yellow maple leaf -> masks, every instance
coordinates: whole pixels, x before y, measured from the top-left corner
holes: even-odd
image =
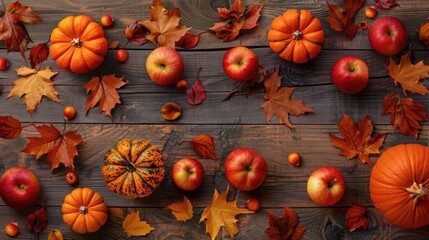
[[[51,100],[55,102],[59,102],[58,93],[55,91],[54,84],[51,79],[52,77],[56,76],[59,72],[52,72],[49,66],[44,69],[39,71],[38,70],[26,67],[21,67],[15,70],[19,76],[23,76],[13,82],[13,86],[7,98],[15,96],[20,97],[24,96],[23,103],[27,105],[27,110],[32,116],[32,114],[40,103],[43,96],[45,96]]]
[[[138,22],[148,29],[149,29],[150,33],[145,38],[155,44],[157,43],[161,46],[168,46],[175,49],[175,42],[185,35],[190,28],[183,26],[179,26],[179,23],[181,16],[178,8],[170,10],[165,9],[164,4],[159,0],[154,0],[150,8],[151,19]]]
[[[397,65],[391,57],[388,66],[385,67],[389,70],[389,75],[393,78],[395,85],[399,83],[405,95],[407,90],[411,93],[418,93],[422,95],[429,93],[429,91],[423,84],[420,80],[424,78],[429,78],[429,65],[424,65],[423,60],[416,63],[417,64],[412,64],[410,59],[410,55],[411,51],[401,56],[400,64]]]
[[[139,211],[136,212],[127,214],[122,224],[123,227],[128,236],[128,237],[135,236],[145,236],[155,229],[149,225],[146,221],[140,221],[140,215]]]
[[[229,191],[229,187],[220,195],[216,189],[215,190],[212,202],[209,206],[205,208],[200,220],[200,223],[204,221],[206,225],[206,232],[211,236],[212,240],[216,238],[219,231],[223,225],[226,229],[232,237],[238,233],[238,228],[236,216],[240,214],[248,214],[253,212],[248,210],[244,208],[238,208],[236,205],[237,200],[229,202],[227,202],[227,196]]]
[[[193,207],[191,203],[187,197],[185,195],[184,197],[184,201],[171,204],[164,209],[172,210],[171,211],[174,216],[175,216],[178,221],[182,221],[185,222],[193,217]]]

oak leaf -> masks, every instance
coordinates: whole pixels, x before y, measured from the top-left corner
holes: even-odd
[[[99,103],[100,113],[104,112],[106,116],[112,117],[111,111],[116,105],[121,103],[119,93],[115,90],[120,88],[128,83],[128,81],[122,81],[124,77],[120,78],[115,77],[113,73],[112,75],[104,75],[101,80],[98,76],[94,76],[88,83],[83,86],[87,91],[87,93],[91,92],[90,96],[87,98],[85,106],[85,114],[87,114],[89,110],[93,108]]]
[[[140,219],[140,215],[139,211],[136,212],[127,214],[122,224],[123,229],[124,229],[128,236],[128,237],[137,236],[145,236],[155,229],[145,221],[141,221]]]
[[[0,138],[9,139],[14,139],[18,137],[21,133],[22,131],[21,122],[18,120],[10,116],[0,116]]]
[[[345,215],[345,227],[351,232],[352,232],[359,228],[363,228],[365,231],[368,227],[369,223],[367,215],[367,211],[366,207],[359,204],[356,204],[346,210]]]
[[[30,63],[32,68],[34,68],[47,59],[49,55],[49,48],[47,44],[48,43],[40,43],[42,44],[37,44],[37,45],[31,48],[29,57]]]
[[[190,142],[195,152],[201,156],[203,158],[208,159],[208,158],[212,159],[217,160],[215,147],[214,138],[214,137],[207,134],[201,134],[199,135],[194,137],[192,141],[183,141],[178,144],[180,145],[184,142]]]
[[[25,27],[24,23],[34,24],[43,20],[36,14],[32,11],[31,7],[23,5],[18,1],[16,1],[7,5],[5,12],[0,12],[0,40],[4,40],[6,44],[7,52],[12,51],[20,52],[23,58],[25,59],[25,53],[28,44],[31,40]]]
[[[184,195],[184,200],[183,202],[179,202],[168,205],[165,209],[170,210],[171,210],[171,213],[176,217],[177,221],[181,221],[185,222],[193,217],[193,207],[191,203],[187,197],[185,196]]]
[[[215,190],[212,202],[209,206],[205,208],[201,217],[200,222],[205,222],[206,226],[206,232],[210,235],[212,240],[216,238],[221,227],[225,227],[226,229],[233,238],[238,232],[238,228],[236,216],[240,214],[249,214],[254,212],[248,210],[244,208],[237,208],[236,204],[237,200],[227,202],[227,196],[229,191],[229,187],[220,195],[216,189]]]
[[[176,48],[177,47],[180,47],[185,49],[189,49],[193,48],[198,44],[200,37],[200,35],[198,34],[186,33],[185,35],[180,38],[180,40],[175,43]]]
[[[385,66],[389,72],[389,76],[393,78],[395,85],[400,84],[405,95],[407,90],[411,93],[418,93],[422,95],[429,93],[429,91],[423,84],[420,80],[424,78],[429,78],[429,65],[425,65],[422,60],[413,65],[410,59],[411,51],[401,56],[400,64],[396,64],[392,58],[390,58],[389,66]]]
[[[70,131],[63,134],[56,128],[51,124],[50,126],[46,125],[38,126],[34,125],[35,129],[40,133],[40,137],[27,137],[30,142],[26,146],[22,151],[23,152],[36,156],[36,160],[47,153],[47,157],[46,161],[50,164],[52,170],[59,167],[60,163],[69,168],[74,169],[74,159],[78,154],[76,146],[83,142],[82,137],[75,131]]]
[[[393,7],[398,6],[400,5],[394,0],[375,0],[375,4],[377,8],[384,10],[387,10]]]
[[[241,30],[247,30],[256,27],[258,20],[260,16],[260,12],[265,3],[265,1],[258,5],[252,5],[247,11],[243,3],[239,0],[235,0],[235,2],[231,5],[230,9],[224,8],[218,8],[218,16],[225,22],[217,22],[208,30],[214,31],[217,38],[223,39],[223,41],[232,41],[237,38]]]
[[[40,233],[47,228],[48,222],[48,220],[46,212],[45,207],[42,207],[27,216],[25,222],[26,229],[31,233],[32,233],[36,236]],[[35,238],[38,239],[38,237]]]
[[[299,224],[299,220],[298,216],[291,208],[285,207],[283,211],[282,217],[280,217],[274,213],[270,211],[268,213],[268,223],[269,227],[265,230],[265,234],[272,240],[296,240],[301,239],[305,232],[308,227]]]
[[[175,49],[175,42],[179,41],[188,31],[190,28],[183,26],[179,26],[179,22],[181,18],[180,12],[178,8],[167,10],[164,6],[163,2],[159,0],[154,0],[150,8],[151,19],[138,22],[148,29],[151,32],[145,38],[155,44],[159,44],[161,46],[168,46]]]
[[[344,10],[338,5],[327,2],[329,9],[329,16],[327,20],[330,24],[331,28],[336,31],[343,32],[351,39],[355,37],[359,28],[363,28],[360,23],[353,23],[353,20],[357,12],[361,7],[365,5],[366,0],[344,0],[344,4],[345,10]]]
[[[201,73],[202,68],[199,68],[197,75],[197,79],[196,80],[186,92],[186,99],[189,104],[195,106],[202,104],[205,100],[206,98],[206,92],[203,86],[201,81],[199,79],[200,71]]]
[[[269,123],[274,114],[275,114],[279,120],[279,122],[284,124],[291,128],[295,127],[290,123],[289,118],[289,114],[296,116],[306,113],[314,112],[313,109],[303,104],[302,100],[292,100],[291,97],[296,87],[281,87],[281,77],[277,74],[279,74],[279,68],[277,68],[273,74],[269,77],[264,80],[264,84],[266,91],[266,93],[264,97],[265,101],[261,107],[264,109],[266,119]]]
[[[385,140],[386,133],[381,134],[377,134],[374,138],[370,138],[373,131],[373,126],[371,121],[368,116],[364,117],[356,126],[352,118],[345,114],[344,114],[338,126],[339,131],[344,137],[344,139],[338,137],[332,134],[328,134],[333,145],[341,149],[344,156],[348,159],[352,159],[358,156],[361,161],[370,165],[373,165],[369,157],[370,154],[380,154],[379,148],[383,147],[384,138]]]
[[[382,114],[390,114],[390,122],[396,130],[399,127],[403,135],[410,136],[414,136],[416,139],[421,128],[419,122],[428,121],[426,109],[424,105],[420,103],[415,102],[410,98],[403,98],[393,92],[389,95],[384,98],[383,110]]]
[[[20,97],[24,96],[23,102],[27,107],[27,111],[32,115],[33,111],[35,111],[43,96],[45,96],[51,100],[55,102],[59,102],[58,93],[55,91],[54,84],[50,79],[58,74],[58,72],[52,72],[49,66],[44,69],[39,71],[38,70],[25,67],[19,67],[21,68],[15,69],[18,75],[23,76],[13,82],[13,86],[7,98],[14,96]]]

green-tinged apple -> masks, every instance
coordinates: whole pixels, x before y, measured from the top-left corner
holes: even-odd
[[[230,49],[225,53],[222,61],[224,72],[232,79],[241,82],[247,81],[255,77],[258,72],[259,68],[259,63],[257,55],[250,49],[246,47],[238,46],[240,47],[235,47]]]
[[[376,20],[370,27],[368,34],[368,38],[371,45],[374,50],[379,53],[383,55],[394,55],[398,53],[403,50],[406,45],[408,38],[407,31],[405,25],[398,19],[394,17],[383,17]]]
[[[367,86],[369,79],[369,70],[367,64],[361,59],[355,56],[344,56],[339,59],[333,66],[331,70],[331,78],[335,86],[340,90],[346,93],[351,94],[355,94],[363,90]]]
[[[147,58],[146,63],[146,70],[149,76],[154,83],[164,86],[174,84],[180,80],[182,76],[184,69],[184,63],[179,53],[174,49],[167,46],[161,46],[152,51]]]
[[[9,169],[5,172],[0,180],[0,196],[6,204],[13,208],[18,209],[25,209],[30,207],[36,202],[39,197],[41,188],[40,182],[36,174],[32,171],[24,167],[16,166]]]
[[[265,160],[259,153],[254,150],[250,148],[239,148],[232,151],[228,156],[225,161],[225,171],[226,177],[229,183],[234,187],[240,190],[247,191],[255,190],[257,188],[262,184],[266,177],[267,171],[267,165]]]
[[[310,176],[307,183],[307,192],[310,198],[317,204],[323,206],[330,206],[334,205],[341,200],[344,194],[345,190],[345,181],[343,176],[341,172],[337,169],[331,166],[324,166],[326,167],[321,167],[315,170]]]
[[[205,172],[203,165],[197,160],[193,158],[183,158],[174,164],[172,171],[172,179],[176,186],[183,190],[189,191],[197,189],[203,183]]]

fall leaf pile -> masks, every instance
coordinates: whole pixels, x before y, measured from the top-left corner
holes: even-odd
[[[169,8],[160,0],[154,0],[145,12],[149,19],[118,20],[126,22],[126,27],[118,31],[121,41],[108,39],[103,29],[115,26],[110,15],[99,24],[88,16],[62,16],[46,42],[33,44],[26,27],[42,22],[43,15],[18,1],[7,4],[2,0],[4,9],[0,9],[0,41],[4,41],[7,53],[18,52],[26,64],[9,70],[17,73],[5,99],[18,98],[32,119],[44,99],[63,105],[71,99],[62,99],[55,86],[63,74],[82,74],[87,81],[78,86],[87,99],[83,107],[85,115],[98,106],[99,112],[114,122],[115,108],[120,105],[124,109],[133,109],[131,105],[121,101],[121,95],[131,88],[125,72],[109,74],[106,65],[109,51],[114,52],[115,63],[119,66],[135,57],[125,49],[129,44],[136,48],[145,44],[154,48],[162,47],[168,49],[166,54],[178,54],[177,49],[184,52],[197,47],[207,35],[221,43],[235,41],[242,46],[240,36],[257,31],[261,24],[261,17],[272,18],[276,16],[265,16],[264,7],[272,3],[264,0],[247,3],[243,0],[232,0],[228,7],[218,7],[213,24],[198,34],[179,7]],[[331,33],[341,40],[341,46],[353,41],[370,28],[377,11],[391,11],[401,6],[394,0],[375,0],[371,2],[374,6],[366,9],[364,18],[363,9],[370,2],[365,0],[342,0],[340,5],[326,0],[326,19],[317,18],[308,10],[287,9],[267,29],[267,49],[282,49],[269,52],[280,55],[276,67],[262,66],[261,61],[250,67],[256,74],[244,77],[244,81],[235,79],[233,70],[246,64],[241,60],[229,70],[223,61],[223,69],[230,78],[236,80],[235,86],[223,100],[233,104],[232,98],[245,97],[254,98],[260,115],[264,114],[267,125],[275,121],[295,134],[294,118],[302,116],[316,118],[325,109],[317,109],[317,104],[299,99],[301,88],[286,81],[291,70],[297,63],[311,67],[317,64],[317,57]],[[35,161],[45,161],[53,174],[68,172],[68,182],[72,188],[79,189],[79,195],[67,195],[67,202],[62,205],[63,221],[74,231],[81,234],[97,231],[106,224],[121,229],[121,234],[129,238],[154,234],[165,222],[149,222],[147,213],[142,211],[141,202],[132,202],[136,209],[116,210],[121,207],[106,207],[113,197],[105,198],[88,188],[77,188],[79,165],[75,163],[82,149],[92,148],[84,143],[88,133],[80,135],[70,123],[76,115],[76,108],[64,110],[64,124],[48,124],[26,123],[13,116],[0,116],[0,137],[6,141],[24,137],[28,140],[21,152],[34,156]],[[425,80],[429,78],[429,65],[422,59],[413,59],[414,47],[422,41],[426,44],[429,38],[428,21],[415,31],[421,38],[410,44],[406,35],[403,46],[398,50],[395,45],[386,51],[397,51],[385,57],[385,65],[377,66],[384,70],[393,90],[388,92],[378,110],[380,115],[389,115],[390,131],[417,140],[422,129],[421,123],[429,121],[426,103],[415,101],[415,96],[426,96],[429,92]],[[222,193],[215,186],[211,202],[197,203],[205,207],[196,208],[194,195],[183,190],[183,201],[176,202],[167,191],[156,193],[172,200],[159,219],[182,224],[191,223],[212,239],[231,238],[240,233],[241,216],[254,221],[249,215],[259,211],[260,204],[256,197],[257,207],[245,206],[231,196],[244,189],[230,189],[230,183]],[[134,192],[150,190],[149,195],[164,181],[171,181],[171,177],[164,177],[164,171],[174,176],[175,172],[164,170],[163,153],[147,141],[134,141],[123,138],[115,149],[110,149],[101,173],[110,190],[128,197]],[[333,150],[348,160],[360,160],[369,170],[376,162],[375,156],[382,154],[388,134],[376,128],[368,115],[359,120],[346,113],[339,113],[338,130],[325,135]],[[151,72],[151,66],[146,62],[146,71],[154,84],[174,86],[169,90],[182,97],[187,108],[173,102],[160,104],[160,117],[172,123],[184,115],[199,111],[211,96],[206,90],[206,80],[201,73],[211,72],[210,65],[193,69],[194,81]],[[279,213],[263,209],[265,217],[263,235],[272,240],[302,239],[310,227],[299,223],[300,210],[295,211],[284,203]],[[179,150],[192,149],[196,157],[223,166],[224,160],[217,145],[218,137],[202,133],[176,142],[174,147]],[[371,227],[371,209],[356,202],[343,212],[345,223],[341,227],[349,232],[364,231]],[[41,207],[32,210],[25,219],[25,227],[36,239],[49,225],[48,198]],[[265,176],[268,170],[260,174],[251,161],[231,164],[237,168],[245,164],[245,173],[239,173],[239,181],[252,183],[252,174]],[[49,229],[48,240],[68,238],[57,229]],[[12,238],[19,234],[18,225],[11,223],[4,230]],[[294,152],[290,160],[299,172],[302,164],[301,156]],[[411,190],[419,197],[428,191],[416,184]],[[0,57],[0,72],[8,68],[6,59]],[[197,175],[199,171],[189,167],[184,173]],[[349,72],[357,71],[359,66],[346,66]],[[46,66],[49,58],[56,61],[56,66]],[[172,156],[168,156],[166,168],[171,167]],[[158,67],[163,70],[171,67],[162,63]],[[378,46],[369,39],[371,45],[375,50]],[[329,184],[329,188],[336,184],[334,178]],[[258,195],[259,191],[250,191],[250,195]],[[268,169],[272,169],[271,162],[267,161]],[[225,172],[216,168],[216,174]],[[185,190],[175,183],[179,189]]]

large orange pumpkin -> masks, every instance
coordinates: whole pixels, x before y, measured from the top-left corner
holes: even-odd
[[[106,222],[108,218],[107,211],[107,206],[104,201],[102,196],[98,193],[89,188],[76,188],[69,194],[65,197],[62,206],[63,220],[65,224],[72,228],[72,230],[78,233],[83,234],[90,232],[95,232],[101,228]]]
[[[428,192],[429,186],[429,148],[418,144],[401,144],[390,148],[381,154],[371,173],[370,180],[370,195],[375,207],[389,222],[402,228],[418,228],[429,224],[429,196]]]
[[[325,38],[321,23],[319,19],[314,17],[310,11],[304,10],[291,9],[286,11],[281,15],[276,17],[271,24],[271,28],[268,33],[269,47],[275,52],[279,54],[279,56],[286,60],[296,63],[304,63],[316,57],[320,53],[322,44]]]
[[[65,70],[69,70],[75,73],[85,73],[95,69],[104,61],[104,57],[107,52],[108,46],[102,27],[95,22],[88,16],[80,15],[82,16],[69,16],[60,21],[57,28],[52,31],[50,39],[51,43],[50,50],[50,57],[55,60],[58,65]]]
[[[133,140],[125,139],[118,142],[115,148],[110,149],[106,155],[104,160],[104,164],[102,167],[102,175],[109,189],[114,192],[122,195],[128,198],[142,198],[148,196],[159,186],[163,179],[165,171],[164,162],[162,158],[162,154],[158,148],[150,144],[147,140],[141,139]]]

